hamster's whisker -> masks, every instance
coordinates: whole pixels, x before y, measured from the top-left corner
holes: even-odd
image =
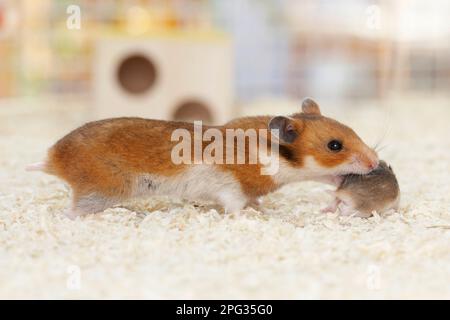
[[[384,125],[382,129],[382,133],[377,140],[377,141],[375,144],[374,150],[377,151],[378,146],[384,141],[387,136],[389,136],[392,130],[391,114],[392,110],[390,105],[389,107],[386,114],[385,113],[385,118]]]
[[[374,149],[376,152],[379,152],[384,149],[388,147],[388,145],[386,144],[384,145],[379,146],[381,145],[379,145],[375,146]]]

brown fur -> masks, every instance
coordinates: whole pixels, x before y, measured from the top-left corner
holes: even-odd
[[[56,175],[69,183],[73,190],[75,203],[79,197],[93,193],[101,194],[103,196],[124,199],[130,196],[132,182],[135,175],[144,172],[157,172],[168,176],[176,174],[183,170],[183,165],[176,166],[171,160],[170,155],[171,149],[175,143],[170,141],[170,137],[172,130],[183,126],[190,127],[186,124],[136,118],[116,118],[89,123],[73,131],[61,139],[49,150],[47,166],[48,172]]]
[[[246,159],[245,164],[238,165],[228,164],[221,165],[222,170],[230,171],[238,179],[245,194],[253,199],[269,193],[278,188],[271,176],[260,174],[261,166],[260,164],[249,164],[249,142],[246,138],[245,149]],[[247,117],[235,119],[224,125],[223,132],[227,129],[240,129],[244,130],[251,129],[267,129],[271,116],[257,116],[255,117]],[[270,135],[268,138],[268,149],[270,152]]]

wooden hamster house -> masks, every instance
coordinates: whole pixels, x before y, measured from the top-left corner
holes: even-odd
[[[225,37],[217,35],[197,35],[182,33],[131,38],[114,36],[100,39],[96,45],[96,55],[94,63],[95,118],[103,118],[121,116],[135,116],[171,120],[202,120],[206,123],[221,124],[232,118],[232,53],[230,40]]]

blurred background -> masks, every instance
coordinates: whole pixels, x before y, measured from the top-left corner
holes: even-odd
[[[130,0],[0,0],[0,108],[16,106],[12,101],[24,98],[27,103],[51,99],[60,103],[77,101],[86,106],[92,118],[126,115],[171,119],[200,119],[217,124],[245,112],[245,108],[261,101],[298,101],[301,97],[310,96],[333,105],[360,104],[368,100],[379,106],[393,98],[421,97],[428,99],[436,97],[450,102],[450,2],[443,0],[399,0],[393,1],[371,0]]]

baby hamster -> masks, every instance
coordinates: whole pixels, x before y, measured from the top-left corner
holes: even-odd
[[[343,176],[337,190],[333,192],[335,199],[333,203],[323,211],[334,212],[339,208],[342,215],[350,215],[354,214],[360,217],[371,217],[373,210],[379,213],[391,209],[397,209],[399,204],[400,194],[399,186],[395,175],[392,168],[386,162],[381,160],[378,167],[369,173],[364,175],[354,174],[350,174]]]

